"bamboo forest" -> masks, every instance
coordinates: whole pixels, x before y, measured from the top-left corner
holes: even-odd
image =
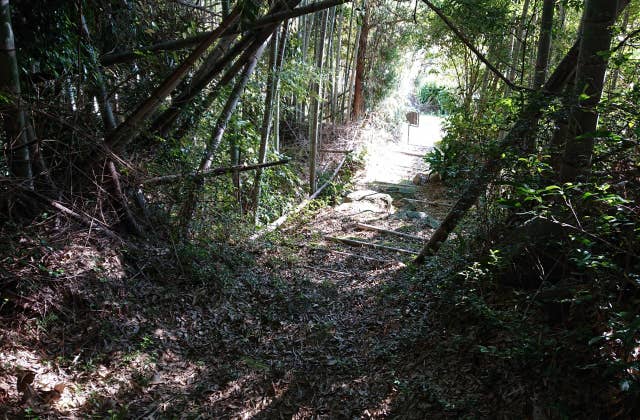
[[[640,411],[640,0],[0,0],[0,419],[38,419],[639,419]]]

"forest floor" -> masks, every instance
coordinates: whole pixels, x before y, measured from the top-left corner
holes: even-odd
[[[255,243],[200,244],[189,250],[159,249],[144,252],[144,260],[81,233],[44,239],[34,232],[17,233],[3,245],[21,244],[21,257],[3,259],[16,286],[0,305],[0,417],[11,418],[380,418],[518,417],[524,408],[508,401],[525,391],[513,384],[519,381],[478,362],[478,351],[471,351],[465,336],[475,334],[473,327],[456,332],[447,331],[439,319],[447,316],[441,307],[435,317],[433,295],[438,286],[422,271],[410,266],[411,259],[450,207],[444,186],[435,182],[415,186],[410,179],[425,168],[422,157],[439,134],[439,128],[420,141],[394,141],[382,130],[368,124],[360,132],[358,143],[368,149],[363,170],[357,174],[343,200],[335,205],[309,211]],[[344,240],[354,240],[389,248],[347,245]],[[404,233],[405,237],[373,230],[369,226]],[[178,264],[170,268],[165,261],[175,254]]]

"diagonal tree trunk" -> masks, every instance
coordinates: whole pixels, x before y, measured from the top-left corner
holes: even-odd
[[[149,116],[160,107],[162,102],[179,84],[198,59],[202,57],[209,47],[224,34],[224,32],[238,21],[240,17],[241,8],[237,7],[221,23],[215,31],[203,41],[198,46],[180,66],[156,88],[147,100],[140,104],[132,114],[110,134],[107,137],[106,141],[109,146],[117,149],[121,149],[136,138],[143,127],[144,123]]]
[[[213,133],[207,145],[205,153],[198,168],[198,172],[208,171],[211,167],[215,153],[219,146],[229,121],[248,82],[250,77],[255,69],[257,63],[264,51],[265,43],[253,55],[245,66],[244,70],[231,93],[218,119]],[[201,191],[203,186],[203,180],[200,178],[192,183],[184,200],[183,205],[180,211],[180,217],[183,235],[186,236],[191,219]]]
[[[262,34],[252,37],[253,41],[236,61],[228,68],[220,79],[204,98],[194,106],[190,115],[190,119],[184,119],[180,127],[173,132],[174,138],[182,138],[191,130],[207,109],[209,109],[224,87],[228,85],[237,75],[256,52],[264,43],[269,38],[270,34],[265,31]],[[174,106],[170,107],[167,111],[159,116],[156,120],[161,123],[163,128],[159,134],[166,135],[170,134],[171,125],[176,121],[182,110],[186,108],[188,102],[183,102],[184,99],[177,99]],[[191,100],[197,96],[194,89],[188,100]],[[163,121],[163,115],[167,119]],[[205,85],[201,87],[204,89]]]
[[[574,75],[578,61],[578,53],[583,40],[579,38],[559,64],[554,72],[549,78],[541,90],[543,96],[530,102],[521,113],[520,117],[513,127],[500,143],[498,150],[504,150],[513,146],[530,132],[533,127],[537,127],[543,109],[551,103],[552,97],[560,94],[567,81]],[[418,264],[423,263],[427,257],[435,255],[450,234],[502,167],[503,163],[499,156],[491,156],[477,175],[465,189],[461,196],[414,261]],[[629,0],[620,0],[616,15],[620,13],[629,2]]]

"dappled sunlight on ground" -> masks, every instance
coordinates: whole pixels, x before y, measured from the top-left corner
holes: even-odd
[[[219,245],[182,256],[180,264],[172,267],[166,249],[148,248],[136,266],[127,266],[113,245],[87,243],[85,249],[72,243],[51,250],[65,266],[50,264],[45,268],[62,276],[57,297],[54,307],[41,313],[27,312],[19,319],[11,319],[14,330],[2,329],[0,400],[5,390],[11,416],[21,416],[28,412],[44,417],[197,418],[240,418],[381,417],[405,414],[403,398],[409,398],[398,384],[411,383],[411,372],[404,371],[407,360],[414,360],[416,331],[425,327],[428,302],[423,301],[418,308],[408,298],[411,274],[405,267],[413,255],[381,249],[353,247],[331,241],[328,237],[354,237],[367,242],[417,251],[422,242],[402,241],[383,233],[356,229],[360,221],[426,238],[433,228],[419,221],[397,217],[408,209],[401,193],[366,192],[351,202],[318,210],[290,222],[260,247]],[[49,404],[22,404],[14,369],[19,366],[37,371],[36,386],[47,391],[59,383],[67,385],[59,400]],[[406,181],[413,175],[413,164],[422,164],[421,157],[399,152],[388,171]],[[375,155],[370,154],[363,173],[356,175],[354,190],[378,188],[365,178]],[[409,196],[423,198],[423,189],[432,197],[442,195],[442,186],[409,187]],[[369,129],[370,144],[388,151],[397,146],[391,141],[376,142],[376,129]],[[432,412],[442,413],[442,406],[434,403]],[[381,177],[387,184],[394,179]]]

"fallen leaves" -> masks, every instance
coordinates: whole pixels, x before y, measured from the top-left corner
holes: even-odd
[[[65,383],[57,383],[52,389],[46,390],[38,387],[34,384],[36,376],[36,371],[30,370],[18,369],[16,373],[16,388],[19,394],[21,394],[21,402],[24,404],[41,404],[43,403],[49,405],[53,404],[60,400],[66,387]],[[5,397],[7,396],[7,392],[3,389]],[[0,401],[3,395],[0,391]]]

